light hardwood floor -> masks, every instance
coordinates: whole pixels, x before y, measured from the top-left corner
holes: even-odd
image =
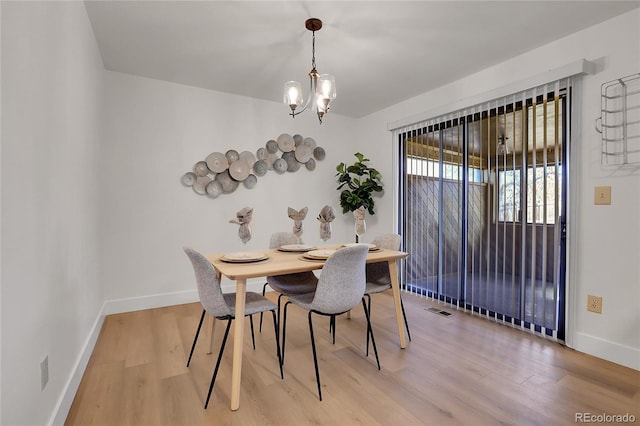
[[[318,401],[306,313],[294,306],[289,307],[285,372],[284,381],[279,376],[271,315],[265,316],[262,334],[256,331],[256,351],[252,350],[249,329],[245,335],[240,410],[230,411],[230,378],[233,343],[230,335],[209,407],[206,411],[203,406],[216,355],[207,355],[210,325],[204,326],[190,368],[185,366],[201,310],[197,303],[108,316],[66,421],[67,425],[444,425],[452,424],[475,425],[576,425],[576,412],[594,415],[632,415],[640,424],[640,372],[579,353],[555,343],[409,295],[403,295],[413,339],[404,351],[399,348],[391,292],[373,296],[372,319],[383,370],[377,371],[373,354],[365,357],[365,319],[361,308],[354,310],[351,318],[338,317],[336,344],[331,344],[327,318],[316,316],[314,321],[324,401]],[[216,327],[214,353],[218,351],[224,329],[222,322]],[[446,317],[425,310],[432,306],[453,312],[454,316]]]

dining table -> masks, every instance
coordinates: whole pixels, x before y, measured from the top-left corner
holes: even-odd
[[[271,276],[275,276],[323,269],[324,261],[321,259],[309,259],[304,252],[274,249],[252,251],[246,262],[227,253],[211,254],[206,256],[213,266],[219,276],[223,276],[235,282],[236,297],[235,318],[244,318],[247,281],[248,279]],[[398,262],[409,255],[405,252],[394,250],[378,248],[371,248],[365,261],[369,263],[388,262],[399,337],[400,348],[406,348],[406,343],[400,296],[400,290],[398,274]],[[240,390],[243,349],[244,329],[244,321],[235,321],[233,352],[230,407],[232,411],[238,410],[240,403]],[[315,248],[330,251],[339,249],[346,245],[327,245]]]

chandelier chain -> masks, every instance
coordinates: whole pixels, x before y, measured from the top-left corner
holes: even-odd
[[[315,31],[313,31],[312,34],[312,69],[314,70],[316,69],[315,56]]]

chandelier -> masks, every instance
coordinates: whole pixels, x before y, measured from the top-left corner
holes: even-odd
[[[330,101],[336,98],[335,76],[328,74],[319,74],[316,69],[315,58],[315,32],[322,28],[322,20],[315,18],[306,19],[305,25],[307,29],[312,32],[312,68],[309,73],[310,87],[310,91],[303,109],[296,111],[297,107],[302,105],[304,101],[302,95],[301,83],[294,81],[285,82],[284,89],[284,103],[289,105],[291,111],[289,115],[293,117],[303,112],[313,104],[321,124],[324,116],[329,110],[329,105]]]

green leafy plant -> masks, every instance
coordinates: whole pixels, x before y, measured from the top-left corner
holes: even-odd
[[[374,168],[369,167],[366,163],[371,160],[366,158],[360,153],[355,153],[357,161],[348,166],[344,163],[340,163],[336,168],[339,185],[336,189],[341,190],[340,197],[340,204],[344,213],[356,211],[361,205],[365,207],[369,214],[374,215],[374,209],[375,203],[372,195],[376,192],[383,192],[380,173]]]

